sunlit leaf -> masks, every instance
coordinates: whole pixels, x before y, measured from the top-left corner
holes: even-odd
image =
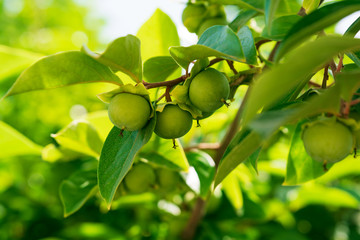
[[[318,8],[319,4],[320,4],[320,0],[304,0],[303,3],[303,7],[305,10],[307,14],[308,14]]]
[[[9,46],[0,45],[0,66],[1,64],[0,73],[0,80],[12,75],[20,72],[37,60],[43,56],[43,55],[20,49],[8,47]]]
[[[340,1],[327,5],[316,10],[305,16],[293,26],[284,39],[281,44],[276,54],[275,58],[277,61],[281,59],[282,56],[292,48],[297,47],[299,43],[312,35],[335,23],[344,17],[360,9],[360,3],[357,1]]]
[[[86,171],[82,170],[76,172],[67,179],[62,182],[59,190],[60,194],[60,198],[64,208],[64,216],[66,217],[72,214],[80,209],[90,197],[94,194],[97,184],[97,174],[96,170],[90,170]]]
[[[149,161],[159,165],[159,164],[163,164],[166,168],[177,170],[188,171],[189,167],[188,159],[187,159],[181,143],[177,138],[175,142],[176,144],[176,149],[173,148],[173,142],[170,140],[161,138],[154,134],[148,143],[147,143],[139,154],[140,157],[143,157]]]
[[[144,64],[144,75],[145,79],[149,82],[160,82],[166,80],[170,75],[176,71],[179,67],[172,57],[168,56],[161,56],[157,57],[154,57],[147,60]]]
[[[174,46],[179,46],[180,42],[176,27],[168,15],[167,15],[158,8],[153,15],[142,26],[139,30],[137,34],[141,41],[141,49],[142,57],[144,61],[152,57],[159,56],[164,56],[169,55],[169,47]]]
[[[123,83],[121,81],[117,76],[113,74],[109,68],[97,62],[85,54],[77,51],[71,51],[67,52],[64,52],[52,55],[41,59],[24,71],[19,77],[4,97],[31,91],[49,89],[67,86],[80,83],[101,82],[110,82],[119,85]]]
[[[5,123],[0,121],[0,158],[4,158],[16,156],[27,155],[37,155],[41,157],[42,147],[36,144],[26,137],[10,126]]]
[[[63,147],[71,150],[77,152],[97,158],[99,157],[103,143],[98,134],[95,128],[90,124],[88,122],[75,120],[68,125],[57,133],[51,135],[57,142],[59,144]]]
[[[234,208],[238,210],[242,208],[243,206],[243,198],[240,184],[235,172],[233,172],[227,176],[222,182],[222,188],[229,200]]]
[[[312,184],[308,184],[298,190],[296,199],[290,202],[290,208],[296,210],[304,207],[308,205],[318,204],[319,205],[324,205],[334,207],[343,207],[357,209],[359,205],[359,201],[353,196],[349,193],[343,190],[336,188],[324,187],[326,186]]]
[[[106,50],[101,54],[94,53],[89,50],[85,45],[82,50],[88,55],[97,61],[105,65],[110,67],[115,72],[119,71],[123,72],[128,75],[136,82],[140,82],[142,79],[142,63],[140,49],[140,40],[136,37],[132,35],[127,35],[127,36],[119,38],[110,43]]]
[[[142,146],[148,142],[153,132],[155,124],[155,118],[152,118],[145,128],[135,131],[125,131],[121,134],[121,130],[115,127],[110,132],[104,144],[101,154],[98,169],[98,181],[100,193],[107,203],[108,207],[110,206],[116,190],[128,171],[132,165],[135,156]]]

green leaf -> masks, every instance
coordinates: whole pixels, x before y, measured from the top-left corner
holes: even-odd
[[[359,203],[355,196],[352,195],[348,192],[337,188],[333,188],[320,185],[311,184],[300,188],[296,195],[297,195],[296,199],[289,203],[291,209],[295,211],[304,207],[308,205],[322,205],[334,207],[342,207],[349,208],[358,209]]]
[[[120,136],[121,130],[115,127],[110,132],[104,144],[101,154],[98,169],[98,181],[100,193],[107,203],[108,207],[110,207],[117,188],[129,170],[133,162],[135,156],[142,146],[148,142],[154,130],[156,119],[152,118],[145,128],[135,131],[124,131]]]
[[[75,120],[68,125],[57,133],[51,135],[57,142],[59,144],[63,147],[71,150],[77,152],[97,158],[99,157],[103,143],[98,134],[96,130],[89,122],[83,121]]]
[[[271,29],[270,30],[268,24],[264,29],[262,33],[262,37],[270,39],[276,41],[282,41],[291,27],[297,22],[301,19],[301,17],[297,15],[289,15],[285,16],[282,16],[273,20]]]
[[[257,151],[262,144],[278,130],[280,126],[294,122],[306,117],[325,112],[330,113],[337,114],[340,108],[340,96],[342,85],[348,86],[348,82],[342,81],[339,84],[327,90],[320,95],[312,97],[308,102],[302,102],[291,105],[287,108],[264,112],[260,114],[257,118],[250,123],[247,130],[243,130],[237,133],[229,145],[218,168],[218,172],[216,176],[215,183],[217,185],[232,171],[241,163],[248,159],[251,161],[255,159],[258,153]],[[256,169],[256,164],[252,161],[252,166]]]
[[[222,188],[233,207],[237,210],[241,209],[243,206],[243,197],[239,180],[235,171],[234,171],[226,177],[222,182]]]
[[[159,82],[164,81],[179,68],[179,67],[172,57],[168,56],[160,56],[158,57],[154,57],[147,60],[144,64],[144,75],[145,79],[149,82]]]
[[[304,41],[305,39],[331,25],[335,23],[344,17],[360,9],[360,3],[357,1],[342,1],[327,5],[314,11],[308,15],[305,16],[293,26],[284,39],[280,45],[275,57],[275,61],[279,61],[283,55],[291,49],[298,46],[300,42]]]
[[[247,136],[243,138],[241,142],[231,149],[230,153],[225,156],[220,163],[218,169],[215,179],[215,186],[222,182],[228,174],[234,170],[237,166],[243,162],[249,157],[261,146],[262,140],[258,134],[254,132],[250,132]]]
[[[164,56],[169,55],[169,47],[174,46],[179,46],[180,42],[176,27],[168,15],[167,15],[159,9],[157,9],[147,22],[138,30],[137,36],[141,41],[141,51],[143,60],[146,60],[152,57],[159,56]]]
[[[36,144],[26,137],[10,126],[0,120],[0,158],[4,158],[16,156],[27,155],[37,155],[41,157],[42,147]]]
[[[266,30],[268,34],[270,34],[272,29],[273,19],[275,18],[275,14],[281,0],[265,0],[265,16]]]
[[[344,35],[350,37],[355,37],[355,35],[359,32],[360,28],[360,17],[358,17],[346,31]]]
[[[304,0],[303,3],[303,7],[305,10],[307,14],[308,14],[316,9],[317,9],[320,4],[320,0]]]
[[[251,120],[261,108],[268,108],[294,88],[308,78],[310,74],[314,73],[333,57],[338,53],[360,48],[360,40],[341,37],[329,37],[323,37],[308,43],[291,52],[283,63],[275,65],[272,69],[259,76],[251,87],[243,115],[244,125],[248,124]]]
[[[227,5],[237,5],[241,8],[247,9],[251,9],[256,11],[260,13],[264,13],[264,10],[262,9],[263,5],[263,1],[253,0],[231,0],[210,0],[209,2],[216,4]]]
[[[293,136],[291,142],[286,169],[286,173],[285,178],[284,185],[295,185],[304,183],[308,181],[316,178],[324,174],[324,169],[322,163],[314,160],[307,154],[301,137],[302,131],[302,126],[303,122],[300,122],[296,128]]]
[[[83,53],[76,51],[69,51],[56,54],[43,58],[38,61],[23,72],[16,81],[11,88],[3,98],[13,95],[30,91],[57,88],[81,83],[100,82],[108,82],[120,85],[122,84],[121,80],[114,74],[113,74],[109,68],[97,62]]]
[[[250,29],[246,26],[243,26],[237,33],[237,35],[239,38],[240,39],[243,50],[246,60],[246,62],[250,64],[255,65],[257,64],[257,52],[255,47],[255,43]]]
[[[360,165],[358,164],[359,160],[359,157],[354,158],[353,156],[349,156],[346,158],[336,163],[323,175],[315,180],[316,183],[319,183],[324,184],[329,183],[333,181],[337,181],[343,178],[351,176],[358,176],[360,173]]]
[[[80,170],[71,175],[70,177],[62,182],[59,190],[60,194],[60,198],[64,208],[64,216],[66,217],[74,213],[80,209],[90,197],[94,194],[97,184],[97,174],[96,170]]]
[[[199,151],[195,152],[187,152],[186,155],[189,162],[190,166],[194,167],[195,170],[199,179],[200,184],[200,188],[199,195],[204,198],[206,197],[210,189],[215,173],[215,165],[213,159],[207,154],[203,152]]]
[[[243,11],[240,11],[240,12],[236,18],[229,24],[229,26],[234,32],[238,32],[241,28],[245,26],[245,25],[251,18],[255,17],[258,13],[257,11],[251,10],[247,10]],[[244,44],[243,47],[245,47]]]
[[[158,135],[153,135],[149,142],[144,146],[139,154],[139,156],[144,158],[151,162],[159,165],[162,164],[167,168],[177,170],[188,171],[189,167],[188,159],[187,159],[181,143],[178,139],[175,140],[176,145],[176,149],[173,148],[173,144],[171,140],[163,139],[157,136]]]
[[[114,72],[120,71],[126,74],[132,78],[136,82],[141,82],[142,78],[142,63],[140,49],[140,40],[136,37],[132,35],[127,35],[127,36],[119,38],[110,43],[106,50],[101,54],[93,53],[85,46],[81,49],[88,55],[100,63],[110,67]]]
[[[235,56],[240,59],[244,59],[244,54],[242,48],[241,43],[235,32],[233,32],[229,26],[223,26],[217,25],[219,26],[214,26],[207,29],[201,36],[197,44],[206,46],[223,53],[226,53],[232,56]]]
[[[22,71],[27,67],[40,58],[44,56],[43,55],[36,53],[31,52],[20,49],[8,47],[9,46],[0,45],[0,81],[8,77],[18,73]]]
[[[187,69],[190,63],[195,60],[209,57],[213,56],[235,61],[244,62],[246,61],[244,55],[241,44],[240,40],[234,32],[227,26],[213,26],[208,29],[202,34],[197,45],[186,47],[170,47],[170,54],[179,65],[185,69]]]

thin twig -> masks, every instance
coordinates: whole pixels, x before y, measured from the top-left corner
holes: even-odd
[[[360,103],[360,98],[356,98],[358,99],[353,100],[350,102],[350,106],[353,106]]]
[[[279,48],[280,42],[277,42],[273,49],[272,50],[269,56],[268,61],[271,61],[272,62],[275,56],[275,54],[278,48]]]
[[[193,150],[217,150],[220,146],[220,144],[218,143],[199,143],[198,145],[186,147],[183,149],[185,152]]]
[[[216,59],[212,59],[209,64],[208,67],[209,67],[221,61],[225,60],[226,59],[218,58],[214,58]]]
[[[327,80],[328,82],[329,77],[328,73],[329,65],[326,65],[324,69],[324,72],[322,84],[321,88],[326,89],[327,85]]]
[[[322,86],[317,83],[310,81],[309,80],[308,85],[313,86],[317,88],[322,88],[320,87]]]
[[[262,45],[266,43],[271,41],[272,40],[265,39],[258,41],[255,45],[255,46],[257,50],[258,51],[261,45]]]
[[[233,72],[234,74],[238,74],[238,71],[235,69],[233,61],[228,60],[226,61],[229,67]]]
[[[342,69],[343,65],[343,61],[344,55],[341,55],[339,59],[339,61],[338,65],[336,69],[336,73],[340,72]]]

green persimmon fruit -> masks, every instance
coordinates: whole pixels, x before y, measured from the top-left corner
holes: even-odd
[[[218,17],[214,18],[210,18],[202,22],[197,32],[197,35],[200,36],[205,32],[205,30],[213,26],[218,25],[227,25],[228,23],[226,19],[221,17]]]
[[[206,11],[206,7],[202,4],[193,4],[191,3],[187,5],[182,14],[182,21],[184,25],[188,30],[190,32],[194,33],[197,31],[205,16]]]
[[[119,93],[112,98],[109,105],[108,112],[109,117],[111,121],[116,127],[129,131],[134,131],[143,128],[146,124],[149,118],[150,118],[151,110],[149,102],[142,96],[129,93]]]
[[[196,107],[203,112],[213,112],[222,106],[227,99],[229,95],[230,91],[230,87],[227,79],[225,75],[218,71],[212,68],[208,68],[195,76],[192,80],[189,87],[189,98],[191,103]]]
[[[156,180],[156,176],[154,171],[150,165],[143,163],[139,163],[135,165],[132,168],[125,177],[124,180],[125,185],[127,190],[132,193],[137,194],[142,193],[146,191],[154,184]]]
[[[176,189],[176,187],[179,181],[179,176],[177,172],[170,170],[162,168],[161,168],[157,170],[157,176],[160,188],[165,189],[163,190],[170,191]]]
[[[207,19],[208,18],[213,18],[217,17],[226,18],[226,15],[225,10],[223,6],[219,4],[213,4],[209,6],[208,6],[206,14]]]
[[[177,105],[168,104],[164,108],[162,112],[157,112],[157,118],[154,132],[160,137],[167,139],[173,139],[181,137],[187,133],[191,129],[192,125],[192,120],[193,122],[192,116],[189,112],[182,109]]]
[[[332,119],[327,119],[325,120],[319,120],[311,123],[305,127],[302,134],[302,138],[306,152],[315,160],[322,162],[336,162],[341,160],[348,156],[351,152],[353,148],[354,144],[354,139],[353,135],[351,131],[348,127],[341,123]]]

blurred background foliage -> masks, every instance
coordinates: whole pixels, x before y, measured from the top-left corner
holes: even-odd
[[[113,88],[107,84],[95,83],[30,93],[6,98],[0,104],[0,239],[170,239],[179,234],[185,225],[196,198],[197,187],[192,183],[182,184],[178,193],[163,194],[156,191],[137,195],[122,195],[121,190],[115,199],[111,211],[107,210],[105,204],[98,195],[91,197],[79,211],[65,219],[59,195],[59,188],[63,180],[68,179],[75,171],[96,169],[98,153],[90,147],[88,136],[82,137],[77,132],[78,120],[90,113],[86,118],[99,136],[97,141],[103,142],[111,126],[106,115],[106,105],[97,99],[95,95]],[[245,164],[240,165],[224,182],[221,191],[219,187],[210,198],[204,219],[200,225],[196,239],[225,239],[322,240],[333,239],[337,240],[360,239],[360,184],[358,159],[348,158],[341,162],[341,167],[333,168],[322,177],[299,186],[287,186],[284,182],[287,157],[294,126],[288,126],[278,132],[259,155],[258,174]],[[37,0],[0,0],[0,96],[4,95],[21,72],[42,56],[56,53],[60,51],[78,50],[84,42],[92,49],[103,49],[104,45],[98,41],[98,33],[103,25],[103,20],[91,17],[86,7],[70,0],[57,1]],[[246,89],[240,89],[237,93],[236,100],[228,109],[224,108],[215,113],[213,117],[202,121],[200,129],[195,127],[183,139],[182,143],[185,149],[201,142],[217,143],[224,134]],[[187,154],[190,165],[194,167],[195,155]],[[59,148],[59,138],[65,134],[66,141],[62,142],[63,149]],[[212,167],[205,161],[202,166],[207,172]],[[265,55],[272,46],[264,46],[262,50]],[[218,64],[219,70],[230,71],[226,67]],[[257,16],[258,23],[265,21]],[[261,34],[254,32],[254,37]],[[147,155],[139,156],[146,159]]]

